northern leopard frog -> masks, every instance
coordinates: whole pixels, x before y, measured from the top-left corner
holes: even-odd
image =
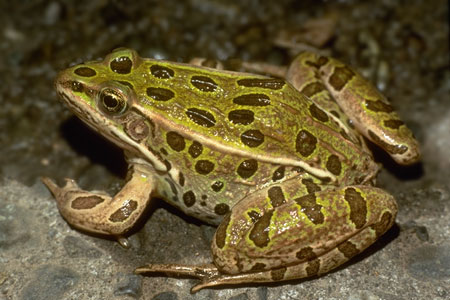
[[[192,275],[203,280],[192,291],[211,286],[251,282],[271,282],[311,276],[324,273],[340,265],[369,246],[393,224],[397,210],[395,199],[386,192],[372,185],[379,169],[366,147],[361,135],[379,145],[401,164],[411,164],[419,159],[418,146],[410,131],[399,118],[384,96],[352,69],[336,60],[310,53],[300,54],[286,71],[286,80],[247,73],[232,72],[202,66],[201,59],[195,65],[140,58],[135,51],[121,48],[111,53],[102,61],[84,63],[61,72],[56,79],[56,89],[61,99],[79,118],[124,150],[129,167],[129,174],[123,187],[113,198],[101,191],[83,191],[70,179],[62,189],[47,177],[43,179],[56,198],[60,212],[69,223],[86,231],[116,236],[122,244],[127,245],[124,236],[142,214],[152,197],[159,196],[189,215],[218,226],[212,244],[213,263],[208,265],[152,264],[137,269],[136,273],[151,272]]]

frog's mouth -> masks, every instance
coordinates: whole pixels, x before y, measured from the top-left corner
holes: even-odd
[[[121,148],[137,157],[144,157],[148,162],[152,162],[153,167],[159,171],[167,171],[166,165],[154,154],[146,146],[144,141],[146,129],[144,121],[139,117],[135,117],[130,108],[135,100],[135,96],[130,89],[114,81],[107,81],[97,86],[81,81],[76,81],[64,71],[58,75],[55,81],[55,86],[57,93],[64,104],[78,117],[91,128]]]

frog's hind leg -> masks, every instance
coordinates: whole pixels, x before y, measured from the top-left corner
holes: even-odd
[[[326,111],[333,111],[341,118],[349,118],[345,123],[355,127],[361,134],[388,152],[395,161],[401,164],[410,164],[416,162],[420,157],[418,145],[411,132],[400,119],[385,96],[380,93],[370,82],[357,72],[338,60],[313,53],[305,52],[299,55],[291,64],[286,76],[291,83],[301,92],[310,98]],[[337,104],[340,110],[329,107]],[[345,113],[342,117],[341,109]]]
[[[150,200],[150,196],[153,186],[153,179],[149,174],[145,167],[140,165],[130,165],[128,176],[128,180],[121,190],[113,197],[101,191],[87,191],[80,189],[74,180],[66,179],[66,186],[60,187],[53,182],[50,178],[44,177],[42,180],[56,198],[58,208],[63,217],[73,226],[89,232],[111,235],[115,236],[122,245],[128,247],[127,240],[122,236],[132,227],[144,210]]]
[[[159,272],[178,275],[187,275],[199,278],[203,281],[192,288],[192,293],[206,287],[232,284],[281,281],[309,277],[325,273],[337,267],[365,249],[393,225],[396,213],[396,203],[392,196],[380,189],[368,186],[351,186],[342,188],[332,187],[301,196],[289,191],[296,186],[295,181],[293,185],[273,186],[256,192],[237,203],[219,226],[212,242],[214,265],[201,266],[152,264],[137,269],[136,273]]]

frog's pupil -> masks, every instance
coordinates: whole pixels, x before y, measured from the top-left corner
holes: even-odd
[[[107,108],[112,109],[116,108],[118,105],[119,104],[116,98],[112,95],[105,95],[103,99],[104,104]]]

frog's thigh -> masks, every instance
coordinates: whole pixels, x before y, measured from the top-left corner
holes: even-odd
[[[288,80],[300,91],[310,98],[326,111],[337,111],[331,107],[336,104],[332,101],[326,101],[331,98],[324,95],[329,93],[336,101],[343,113],[350,118],[357,130],[367,138],[385,150],[400,164],[410,164],[416,162],[419,158],[418,144],[411,132],[400,119],[385,96],[380,93],[371,83],[350,67],[335,59],[306,52],[299,55],[290,66],[287,75]],[[336,115],[342,115],[338,110]]]
[[[212,247],[214,262],[221,273],[225,274],[221,280],[215,279],[213,285],[231,283],[235,275],[239,277],[239,282],[265,282],[307,277],[327,272],[345,262],[366,248],[393,225],[396,214],[396,203],[393,197],[380,189],[368,186],[351,186],[342,188],[332,188],[288,200],[281,189],[267,193],[266,199],[245,199],[234,207],[231,213],[219,227],[215,235]],[[260,202],[271,202],[273,206],[268,205],[265,211],[261,210]]]
[[[57,202],[58,208],[63,216],[71,225],[89,232],[118,236],[119,237],[131,228],[144,210],[150,198],[150,194],[152,190],[153,178],[148,176],[147,170],[143,166],[137,165],[131,165],[129,169],[128,180],[121,190],[113,197],[111,197],[105,193],[100,191],[87,191],[80,189],[76,183],[72,180],[67,180],[66,186],[62,187],[58,187],[54,182],[47,178],[43,178],[43,181],[55,196]]]

